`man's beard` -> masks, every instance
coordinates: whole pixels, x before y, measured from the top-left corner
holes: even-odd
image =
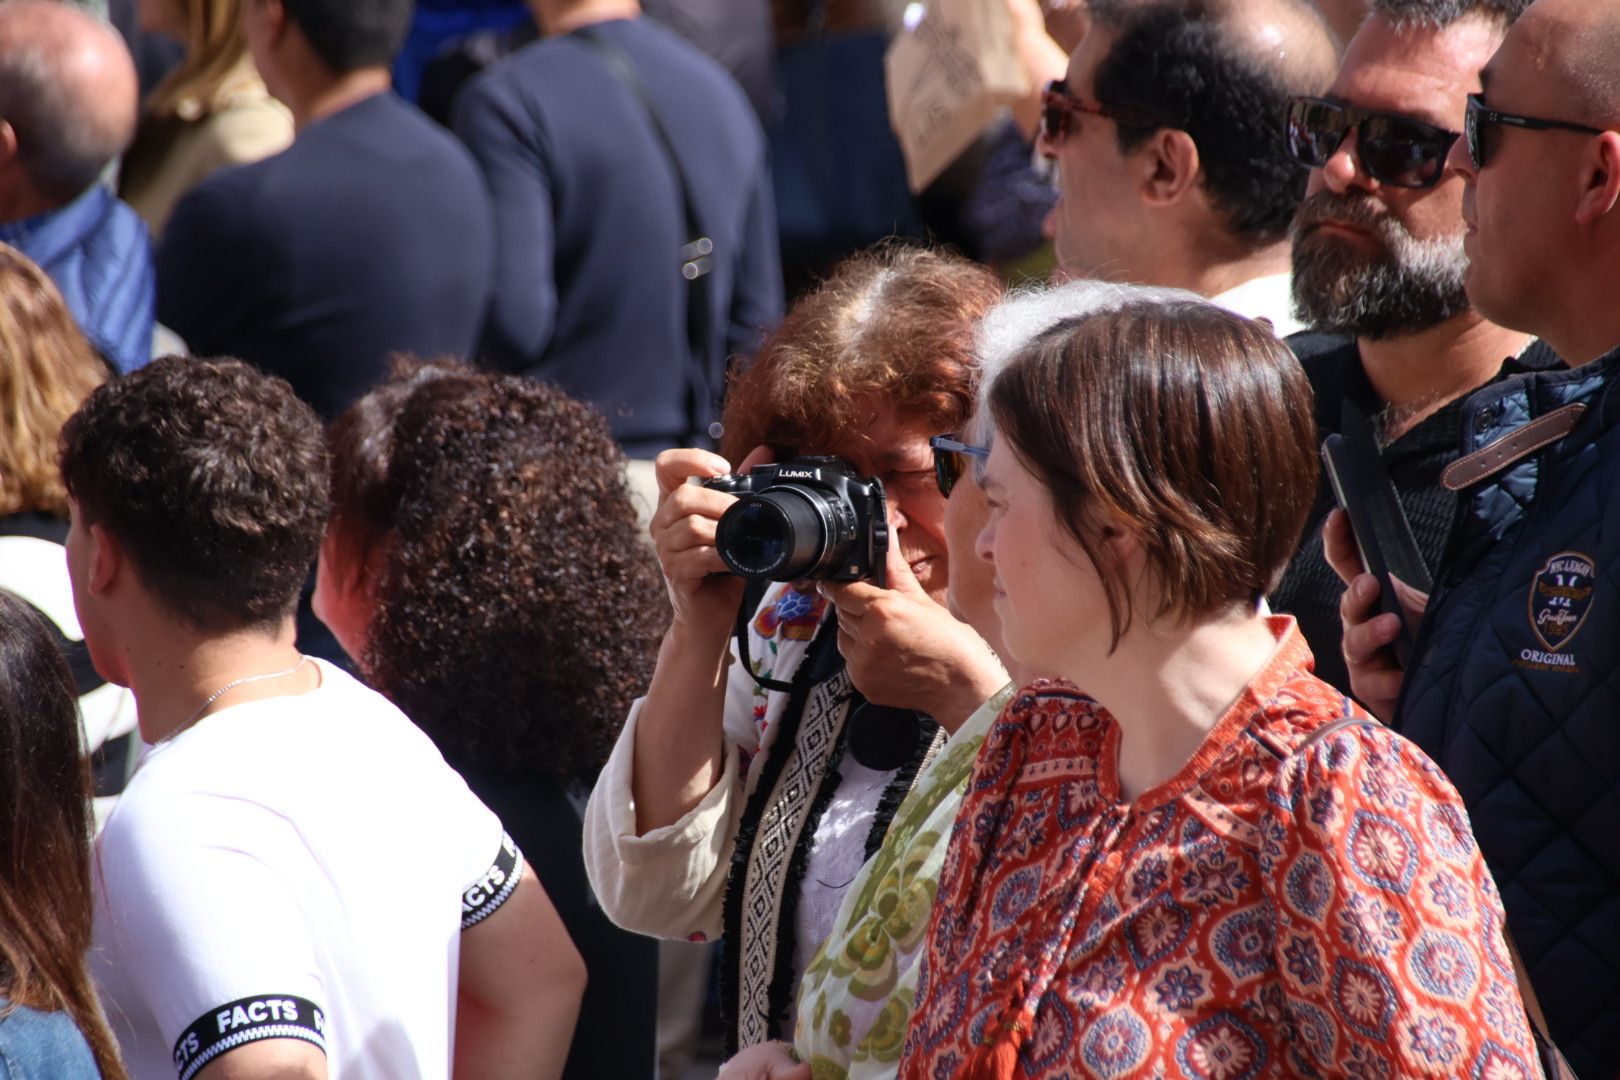
[[[1295,314],[1309,327],[1377,340],[1426,330],[1470,309],[1463,283],[1469,263],[1463,249],[1463,230],[1425,240],[1414,238],[1398,220],[1371,200],[1322,191],[1305,199],[1292,226],[1292,291]],[[1355,249],[1342,238],[1313,229],[1321,223],[1340,223],[1366,230],[1384,249],[1372,256]]]

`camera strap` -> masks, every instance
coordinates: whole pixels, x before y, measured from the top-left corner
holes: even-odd
[[[759,675],[755,670],[748,645],[749,623],[763,596],[763,589],[756,593],[751,581],[742,603],[739,607],[734,629],[739,659],[755,684],[763,690],[793,694],[802,687],[806,688],[830,673],[821,669],[831,667],[827,662],[828,654],[836,655],[837,625],[836,609],[829,610],[791,681],[785,681]]]
[[[647,89],[629,58],[601,34],[598,27],[591,25],[574,30],[572,35],[593,47],[643,108],[659,145],[668,160],[680,196],[687,239],[680,252],[679,272],[685,283],[686,321],[689,357],[687,367],[687,406],[689,437],[699,441],[717,439],[717,424],[710,422],[715,394],[710,382],[709,365],[713,347],[713,331],[707,278],[714,265],[714,243],[701,223],[691,186],[671,137]]]

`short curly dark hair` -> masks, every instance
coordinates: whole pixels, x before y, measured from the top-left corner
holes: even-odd
[[[1132,152],[1162,126],[1185,131],[1197,146],[1206,192],[1232,232],[1260,245],[1282,240],[1304,195],[1307,176],[1289,157],[1282,134],[1288,99],[1295,94],[1321,94],[1333,79],[1331,33],[1315,14],[1298,18],[1318,23],[1322,38],[1318,48],[1295,51],[1320,54],[1321,63],[1261,56],[1233,26],[1238,6],[1229,0],[1166,0],[1145,4],[1122,0],[1106,0],[1091,7],[1099,25],[1119,35],[1095,71],[1093,92],[1099,103],[1118,113],[1117,136],[1121,152]]]
[[[63,427],[61,465],[64,481],[84,524],[106,527],[125,549],[140,580],[167,609],[196,628],[211,633],[273,627],[291,615],[319,547],[329,505],[326,456],[320,421],[284,380],[267,375],[239,360],[167,357],[99,387]]]
[[[357,403],[329,431],[336,494],[333,541],[349,558],[358,553],[347,538],[363,533],[388,546],[360,664],[368,678],[422,728],[450,759],[515,773],[591,784],[605,761],[631,703],[649,682],[669,608],[656,562],[640,534],[624,477],[624,459],[603,416],[550,384],[439,362],[401,365],[392,380]]]

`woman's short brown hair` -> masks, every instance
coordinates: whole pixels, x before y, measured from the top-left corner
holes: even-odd
[[[1099,530],[1106,523],[1126,529],[1141,542],[1162,597],[1156,614],[1206,615],[1236,604],[1252,605],[1269,592],[1294,550],[1314,498],[1318,477],[1311,387],[1294,355],[1263,325],[1203,302],[1133,303],[1113,312],[1063,322],[1035,340],[996,380],[988,397],[996,431],[1052,496],[1057,518],[1096,565],[1107,597],[1115,645],[1130,624],[1130,587],[1118,565],[1100,557]]]
[[[973,349],[976,324],[1000,298],[1004,287],[989,270],[958,255],[891,243],[846,259],[824,283],[796,304],[753,361],[730,385],[725,408],[722,453],[735,464],[758,445],[769,445],[779,458],[798,453],[824,453],[846,441],[866,423],[864,404],[880,396],[906,421],[921,421],[940,433],[958,430],[972,411],[978,378]]]
[[[56,286],[36,264],[14,248],[0,244],[0,517],[27,511],[67,516],[67,492],[58,468],[58,440],[64,423],[110,372],[81,333]]]

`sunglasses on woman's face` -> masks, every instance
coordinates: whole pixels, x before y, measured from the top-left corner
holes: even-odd
[[[1443,177],[1445,158],[1460,134],[1400,114],[1370,111],[1319,98],[1297,96],[1290,101],[1285,124],[1286,147],[1291,157],[1302,166],[1317,168],[1326,165],[1352,128],[1356,133],[1356,153],[1367,174],[1384,185],[1416,189],[1432,187]]]
[[[1505,125],[1530,130],[1561,130],[1590,135],[1604,134],[1602,129],[1571,122],[1530,117],[1492,109],[1483,102],[1482,95],[1470,94],[1467,99],[1465,118],[1465,143],[1475,170],[1483,168],[1485,163],[1484,130],[1491,125]]]
[[[947,436],[934,436],[928,441],[932,450],[936,483],[942,495],[948,498],[957,482],[971,465],[969,458],[987,460],[989,455],[988,448],[967,444]]]

